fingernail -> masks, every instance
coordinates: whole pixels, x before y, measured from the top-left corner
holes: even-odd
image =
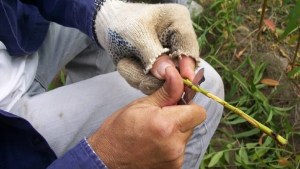
[[[163,62],[159,64],[157,68],[157,78],[161,79],[165,79],[166,72],[166,68],[170,66],[171,66],[173,65],[167,62]]]

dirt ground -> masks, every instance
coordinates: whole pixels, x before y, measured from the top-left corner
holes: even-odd
[[[262,61],[268,63],[264,78],[270,78],[279,81],[279,85],[280,91],[275,95],[271,101],[272,105],[280,107],[284,107],[292,105],[296,107],[291,111],[289,120],[295,131],[300,131],[300,79],[296,80],[292,80],[287,77],[286,73],[289,68],[289,64],[292,60],[294,56],[296,47],[296,43],[288,44],[286,40],[279,40],[276,36],[276,34],[264,26],[260,40],[257,39],[258,27],[260,20],[260,12],[259,14],[260,3],[255,3],[247,1],[241,1],[238,11],[238,15],[240,15],[243,20],[241,25],[237,27],[237,29],[233,35],[237,45],[236,50],[232,51],[231,57],[235,57],[239,51],[244,51],[240,58],[241,59],[246,56],[251,56],[254,61]],[[271,7],[266,10],[265,18],[274,22],[278,28],[283,29],[285,25],[283,23],[285,17],[277,14],[276,15]],[[293,137],[289,142],[293,141],[296,152],[300,152],[300,135]],[[233,64],[238,64],[242,61],[236,58],[233,59]],[[266,95],[272,88],[270,89],[265,91]],[[222,56],[227,57],[228,60],[228,53]],[[298,59],[300,55],[298,50]],[[219,127],[225,127],[224,125]]]
[[[260,3],[254,3],[250,4],[245,1],[240,1],[242,2],[241,6],[239,10],[242,16],[246,16],[244,22],[244,26],[248,29],[239,29],[242,31],[237,31],[235,35],[237,42],[241,42],[239,48],[243,49],[246,48],[245,54],[249,54],[257,60],[262,60],[268,63],[268,66],[265,75],[265,77],[273,79],[279,81],[279,83],[281,90],[274,98],[276,98],[270,101],[275,105],[281,107],[295,105],[295,107],[290,113],[290,123],[294,125],[294,131],[300,131],[300,79],[292,80],[287,77],[286,73],[290,68],[290,64],[295,54],[296,46],[297,43],[289,44],[284,40],[280,40],[276,37],[276,33],[274,33],[270,30],[266,29],[262,32],[260,40],[257,40],[257,33],[253,33],[250,37],[249,35],[250,34],[257,29],[257,25],[259,25],[259,19],[260,15],[257,11],[260,7]],[[275,16],[271,8],[267,8],[265,18],[270,20],[274,22],[278,28],[282,29],[284,17],[277,15]],[[300,135],[292,140],[295,144],[294,146],[297,151],[295,152],[300,152]],[[299,50],[297,53],[299,58],[300,55]],[[247,40],[243,40],[248,36]]]

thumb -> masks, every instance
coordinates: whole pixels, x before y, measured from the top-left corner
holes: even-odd
[[[176,112],[175,120],[177,124],[178,129],[182,132],[187,132],[192,130],[197,126],[203,122],[206,118],[206,110],[202,107],[196,104],[193,103],[189,105],[181,105],[180,108],[176,107],[176,109],[174,106],[170,108],[172,109],[173,107],[173,113]],[[172,110],[171,110],[167,113],[172,113]],[[181,109],[181,110],[178,109],[182,108]]]
[[[174,66],[170,66],[166,68],[165,73],[165,82],[163,86],[158,90],[154,93],[148,97],[149,101],[153,104],[162,107],[176,104],[179,100],[181,97],[183,93],[184,87],[182,79],[179,73],[175,67]]]

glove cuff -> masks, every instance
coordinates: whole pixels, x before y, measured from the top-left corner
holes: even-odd
[[[121,4],[124,2],[117,0],[95,0],[96,10],[93,19],[93,30],[94,38],[98,44],[99,45],[105,48],[105,44],[103,42],[104,39],[106,34],[105,30],[109,29],[108,28],[108,25],[114,23],[112,22],[116,22],[118,13],[116,13],[117,11],[113,8],[115,8],[120,5],[117,4]]]

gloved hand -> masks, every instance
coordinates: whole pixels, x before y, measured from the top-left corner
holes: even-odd
[[[154,78],[149,72],[158,57],[163,54],[166,54],[175,61],[183,55],[193,57],[197,64],[200,60],[199,55],[199,49],[195,33],[193,29],[188,9],[181,5],[173,4],[149,4],[127,3],[115,0],[109,0],[98,4],[98,11],[95,16],[95,23],[94,27],[97,40],[109,53],[117,66],[119,72],[127,81],[131,85],[146,94],[150,94],[157,90],[164,82],[157,79],[164,79],[165,78],[156,73]],[[130,58],[122,61],[125,58]]]

